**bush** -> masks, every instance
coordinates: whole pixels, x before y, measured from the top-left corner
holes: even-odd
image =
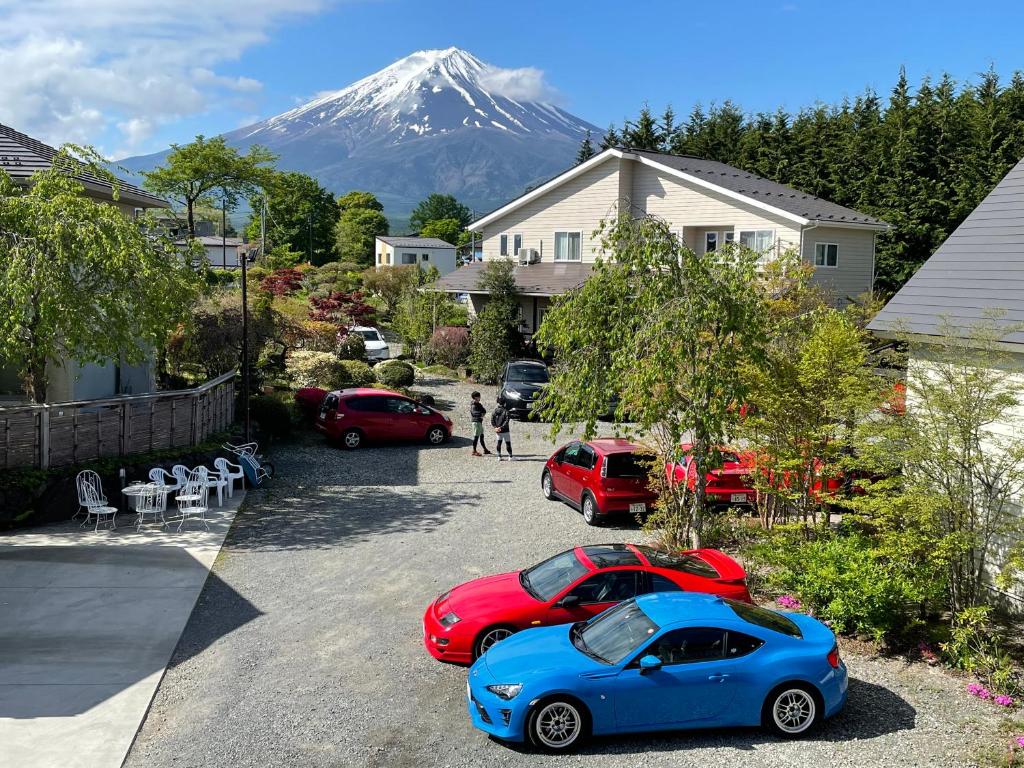
[[[318,387],[328,390],[340,389],[352,384],[352,378],[342,361],[333,353],[312,351],[297,351],[290,354],[286,363],[287,376],[297,388]]]
[[[348,333],[343,337],[338,346],[338,355],[341,359],[348,360],[356,360],[363,361],[366,357],[366,352],[365,341],[362,336],[357,333]]]
[[[378,382],[392,388],[401,388],[408,387],[413,384],[415,372],[413,366],[406,362],[399,360],[388,360],[377,364],[374,369],[374,373]]]
[[[260,395],[250,399],[250,419],[257,424],[260,433],[264,439],[286,438],[290,433],[291,427],[291,414],[287,405],[282,401],[270,396]]]
[[[366,362],[355,360],[341,360],[340,363],[347,373],[350,379],[350,386],[357,387],[368,387],[375,382],[374,372]]]
[[[465,363],[468,358],[470,350],[470,343],[468,331],[465,327],[440,327],[434,331],[427,345],[425,360],[431,364],[440,364],[453,369]]]

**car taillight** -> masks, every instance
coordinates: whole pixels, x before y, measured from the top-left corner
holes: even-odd
[[[840,664],[840,658],[837,646],[834,646],[827,656],[827,660],[829,664],[833,669],[837,669]]]
[[[608,459],[603,459],[602,461],[600,473],[601,478],[607,478],[608,474]]]

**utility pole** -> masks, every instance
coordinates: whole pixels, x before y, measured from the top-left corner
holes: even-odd
[[[226,259],[226,198],[222,198],[222,268],[227,268]]]
[[[312,264],[313,253],[312,236],[313,232],[312,227],[313,215],[311,209],[308,214],[308,262]]]

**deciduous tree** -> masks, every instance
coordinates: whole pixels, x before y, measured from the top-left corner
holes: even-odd
[[[458,221],[461,228],[465,228],[472,220],[472,214],[468,207],[458,202],[456,198],[449,194],[432,193],[415,207],[410,216],[410,225],[414,231],[420,232],[428,223],[444,219],[454,219]]]

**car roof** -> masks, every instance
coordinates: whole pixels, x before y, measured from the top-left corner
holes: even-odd
[[[602,570],[619,567],[645,567],[649,565],[645,557],[637,551],[633,545],[622,543],[607,543],[603,544],[590,544],[578,546],[574,550],[580,562],[592,570]]]
[[[379,332],[379,329],[373,326],[360,326],[356,325],[349,328],[350,331],[366,331],[370,330]]]
[[[720,596],[702,593],[684,592],[655,592],[635,598],[636,603],[650,619],[660,626],[664,626],[684,621],[720,621],[737,620],[737,615]]]
[[[394,391],[382,389],[370,388],[349,388],[335,391],[331,393],[336,395],[341,398],[346,398],[376,395],[391,396],[408,399],[405,395]]]
[[[610,437],[594,438],[586,443],[592,447],[599,453],[605,454],[635,452],[644,450],[641,446],[623,438]]]
[[[547,366],[543,361],[527,359],[521,360],[515,360],[509,361],[508,366],[518,365],[528,365],[542,367],[546,368]]]

